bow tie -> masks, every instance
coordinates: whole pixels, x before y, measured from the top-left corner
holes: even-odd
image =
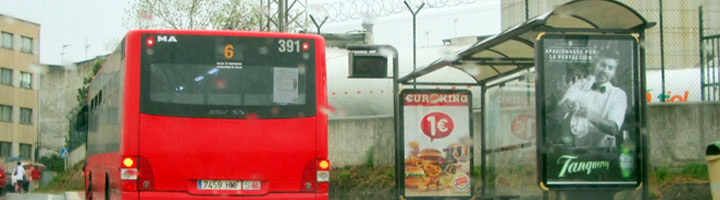
[[[606,87],[598,84],[596,83],[592,85],[591,90],[600,92],[601,93],[605,93],[606,91]]]

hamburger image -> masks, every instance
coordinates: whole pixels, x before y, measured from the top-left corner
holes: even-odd
[[[419,185],[423,184],[422,181],[425,176],[425,172],[421,168],[412,166],[406,166],[405,169],[405,187],[408,188],[418,188]]]
[[[445,159],[442,152],[436,149],[424,149],[418,153],[418,157],[423,160],[426,164],[427,163],[434,165],[442,165],[445,161]]]

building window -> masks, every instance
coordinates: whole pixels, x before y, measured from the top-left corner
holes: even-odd
[[[0,142],[0,157],[5,158],[6,158],[11,156],[11,149],[12,143],[8,142]]]
[[[0,121],[4,121],[11,122],[12,120],[12,107],[7,105],[0,105]]]
[[[4,48],[11,49],[13,48],[13,34],[5,32],[2,32],[2,42],[1,46]]]
[[[12,76],[13,70],[5,68],[0,68],[0,83],[8,85],[12,85]]]
[[[30,144],[20,144],[20,158],[26,160],[30,160],[31,158],[32,145]]]
[[[32,122],[32,109],[28,108],[20,108],[20,123],[27,124],[31,124]]]
[[[20,86],[26,88],[32,88],[32,74],[27,72],[21,72],[20,81]]]
[[[21,36],[21,51],[27,53],[33,53],[33,47],[32,49],[33,43],[33,39],[29,37]]]

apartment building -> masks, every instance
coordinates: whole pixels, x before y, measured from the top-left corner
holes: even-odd
[[[35,23],[5,15],[0,14],[0,161],[4,162],[8,157],[19,157],[23,160],[28,161],[34,160],[38,135],[38,114],[39,70],[39,46],[40,24]]]

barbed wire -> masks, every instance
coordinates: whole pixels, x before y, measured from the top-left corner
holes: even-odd
[[[320,5],[321,9],[324,11],[330,22],[357,19],[361,19],[367,17],[382,17],[407,11],[407,8],[402,1],[372,0],[367,0],[363,1],[344,1],[332,3],[325,3]],[[470,4],[474,4],[480,1],[489,1],[487,0],[408,0],[408,4],[412,6],[417,7],[424,3],[425,3],[424,8],[431,8],[452,7]]]

